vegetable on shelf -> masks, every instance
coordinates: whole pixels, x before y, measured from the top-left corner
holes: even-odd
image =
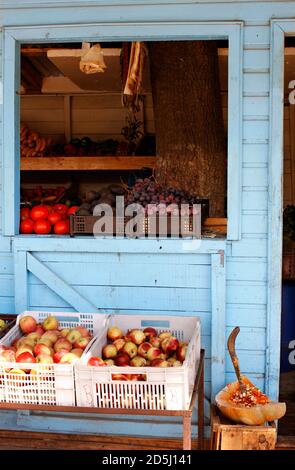
[[[22,208],[20,212],[20,234],[34,234],[43,235],[53,233],[57,235],[65,235],[70,233],[70,228],[69,217],[76,212],[79,206],[74,205],[71,207],[61,203],[53,205],[39,205],[35,206],[31,209],[27,208]]]
[[[20,129],[20,149],[21,157],[41,157],[49,153],[52,145],[52,139],[40,136],[38,132],[31,131],[26,124],[22,123]]]

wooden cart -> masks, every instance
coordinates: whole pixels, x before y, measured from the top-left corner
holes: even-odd
[[[191,434],[191,423],[194,407],[197,399],[198,421],[198,449],[203,450],[204,428],[204,359],[205,351],[201,350],[199,365],[193,391],[190,406],[188,410],[146,410],[130,409],[108,408],[81,407],[73,406],[34,405],[19,403],[0,403],[0,410],[24,410],[69,413],[101,414],[128,415],[168,416],[181,416],[183,419],[183,450],[191,450],[192,435]]]
[[[258,426],[243,425],[234,423],[223,417],[215,405],[211,405],[211,441],[210,450],[271,450],[275,448],[277,434],[277,430],[274,422],[266,423],[266,425]]]

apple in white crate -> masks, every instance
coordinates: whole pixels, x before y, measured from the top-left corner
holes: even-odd
[[[130,361],[130,366],[137,367],[141,367],[146,366],[146,361],[144,357],[138,356],[134,356]]]
[[[152,361],[150,365],[152,366],[150,367],[169,367],[169,364],[165,359],[157,358],[153,360]]]
[[[41,334],[40,332],[36,331],[34,332],[32,332],[27,335],[26,338],[35,341],[35,343],[40,339],[42,335]]]
[[[60,337],[62,338],[58,339],[54,345],[54,349],[56,353],[57,352],[62,349],[64,349],[68,350],[68,352],[72,349],[72,345],[66,338]]]
[[[164,332],[163,332],[158,336],[160,341],[164,341],[163,340],[172,336],[172,333],[166,331]]]
[[[137,345],[139,345],[145,341],[146,337],[145,332],[144,334],[143,330],[138,329],[134,329],[130,331],[130,340]]]
[[[66,337],[70,331],[70,328],[65,328],[60,331],[60,334],[62,337]]]
[[[36,357],[36,362],[42,364],[50,364],[54,363],[53,357],[50,355],[45,354],[41,354]]]
[[[124,338],[120,338],[116,340],[112,343],[116,346],[117,350],[118,351],[122,350],[123,346],[124,346],[126,341],[125,342]]]
[[[135,357],[137,354],[137,345],[130,341],[127,341],[123,347],[121,351],[125,353],[131,358]]]
[[[37,343],[34,348],[34,353],[37,357],[38,356],[42,354],[49,355],[53,355],[53,349],[42,343]]]
[[[127,353],[121,352],[114,358],[115,365],[118,366],[125,367],[130,365],[130,358]]]
[[[114,341],[118,339],[123,337],[123,333],[122,333],[121,329],[115,326],[113,326],[109,328],[107,332],[107,337],[110,341]]]
[[[138,350],[138,355],[144,357],[142,358],[147,358],[147,354],[148,350],[153,346],[148,342],[143,342],[143,343],[139,345]]]
[[[46,331],[42,336],[41,339],[43,339],[48,338],[52,343],[53,344],[57,341],[58,337],[59,337],[54,330],[50,330]]]
[[[71,329],[66,338],[71,344],[74,344],[80,337],[81,339],[81,334],[78,330],[74,329],[72,331]]]
[[[88,337],[82,337],[82,336],[73,344],[74,348],[80,348],[84,350],[86,348],[90,341],[90,338]]]
[[[117,356],[117,349],[115,345],[111,344],[108,344],[104,346],[102,350],[102,357],[106,359],[108,359],[113,358]]]
[[[148,349],[147,354],[147,358],[149,361],[153,361],[154,359],[159,358],[160,355],[163,354],[160,348],[152,347]]]
[[[54,316],[49,316],[44,320],[42,325],[43,329],[47,331],[50,330],[54,330],[58,329],[59,323],[56,317]]]
[[[81,336],[87,338],[85,337],[90,337],[91,335],[88,329],[84,327],[78,326],[74,328],[81,333]]]
[[[55,363],[59,363],[62,357],[69,352],[67,349],[59,349],[58,351],[53,354],[53,359]]]
[[[47,347],[51,347],[53,346],[53,342],[47,337],[43,337],[43,336],[38,340],[37,344],[43,344],[47,346]]]
[[[94,356],[90,358],[89,359],[87,363],[88,366],[100,367],[101,366],[106,366],[106,365],[102,358],[95,356]]]
[[[84,352],[82,348],[76,347],[75,348],[71,350],[71,353],[76,355],[77,357],[81,357],[83,353]]]
[[[70,364],[74,363],[80,359],[74,354],[70,352],[66,353],[68,354],[63,355],[61,359],[60,360],[60,364]]]
[[[22,317],[19,322],[19,326],[22,332],[26,334],[35,331],[37,326],[37,323],[34,317],[27,315],[26,315]]]
[[[34,348],[29,345],[21,345],[17,350],[15,354],[15,357],[17,357],[24,352],[28,352],[32,354],[33,354],[33,352]]]
[[[176,356],[179,361],[184,362],[186,355],[188,346],[185,344],[178,348],[176,352]]]
[[[154,328],[150,327],[148,327],[143,330],[143,331],[145,334],[147,339],[150,339],[151,337],[155,337],[157,336],[157,332]]]

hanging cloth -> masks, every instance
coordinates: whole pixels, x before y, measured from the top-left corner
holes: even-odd
[[[143,72],[147,54],[147,48],[144,42],[132,42],[130,49],[127,45],[123,44],[122,53],[122,58],[121,62],[122,66],[123,94],[123,105],[127,108],[135,112],[138,112],[140,108],[140,104],[142,89]],[[128,70],[126,75],[126,63],[128,63]],[[129,55],[129,60],[125,57]]]

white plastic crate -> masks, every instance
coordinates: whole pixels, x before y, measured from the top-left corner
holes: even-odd
[[[0,362],[0,402],[7,402],[31,404],[46,405],[59,405],[70,406],[75,405],[74,372],[72,364],[40,364],[36,363],[32,364],[11,362]],[[24,336],[19,327],[19,320],[25,315],[29,315],[35,318],[38,323],[42,323],[44,319],[51,315],[55,316],[59,322],[59,327],[64,328],[73,328],[79,325],[88,329],[92,335],[97,335],[103,327],[108,317],[107,315],[87,313],[61,312],[25,311],[17,317],[16,325],[0,340],[0,344],[6,346],[10,346],[15,339]],[[13,368],[22,369],[32,369],[36,371],[36,374],[27,373],[26,375],[16,374],[12,374],[8,371]],[[88,344],[90,345],[95,340],[95,338]]]
[[[126,408],[162,410],[181,410],[189,408],[192,393],[200,357],[200,319],[196,317],[182,317],[122,315],[111,315],[106,324],[101,335],[95,340],[75,366],[76,401],[78,406],[83,406],[107,408]],[[96,367],[87,365],[88,360],[92,355],[101,357],[102,349],[107,341],[107,329],[111,326],[118,326],[125,334],[129,329],[138,328],[154,327],[158,332],[169,331],[181,341],[189,342],[185,361],[181,367],[122,367],[110,366]],[[113,380],[113,374],[142,374],[146,380],[138,381],[127,381]]]

